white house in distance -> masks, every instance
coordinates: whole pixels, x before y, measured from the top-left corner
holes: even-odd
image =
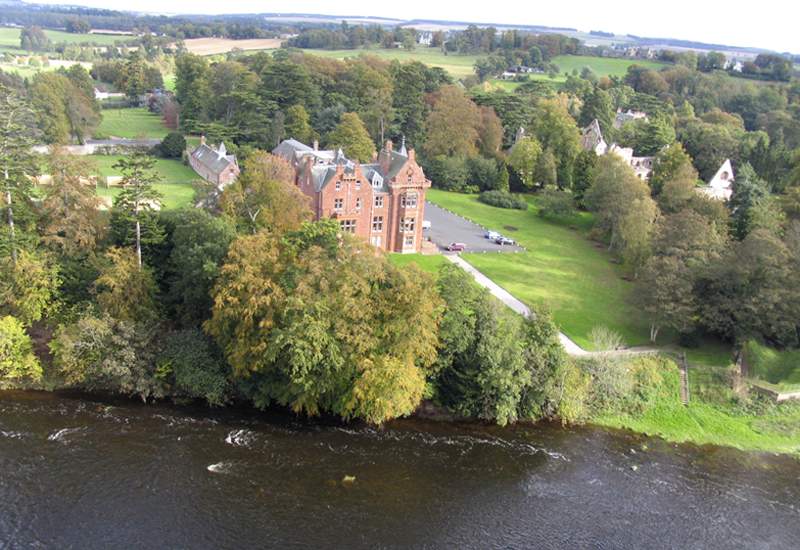
[[[639,178],[646,181],[651,175],[654,161],[654,157],[640,157],[634,156],[634,152],[632,148],[624,148],[615,143],[608,145],[603,136],[598,120],[596,119],[582,131],[581,142],[583,149],[587,151],[594,151],[596,155],[601,156],[607,154],[615,154],[629,164]]]
[[[699,187],[698,191],[714,199],[727,201],[731,198],[733,191],[734,173],[730,159],[726,159],[722,165],[707,185]]]

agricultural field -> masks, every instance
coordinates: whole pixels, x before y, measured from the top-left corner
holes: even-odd
[[[236,49],[247,51],[276,49],[280,47],[282,43],[282,39],[251,39],[237,40],[221,38],[199,38],[195,39],[186,39],[184,43],[188,51],[194,54],[206,56],[226,53]]]
[[[53,43],[60,43],[64,42],[72,44],[93,44],[101,46],[112,45],[119,41],[127,40],[131,41],[137,38],[130,35],[90,34],[76,34],[53,30],[45,29],[45,33]],[[0,52],[5,51],[13,51],[16,53],[21,53],[20,44],[20,37],[21,29],[17,28],[0,27]]]
[[[385,60],[412,61],[419,61],[430,66],[443,68],[455,78],[461,78],[474,74],[473,67],[475,62],[480,56],[474,55],[444,54],[437,48],[427,48],[421,47],[414,50],[392,49],[363,49],[329,50],[305,49],[305,52],[323,57],[338,59],[344,59],[350,57],[356,57],[363,54],[376,56]]]
[[[162,181],[153,187],[163,195],[163,204],[165,209],[173,209],[191,205],[194,194],[193,183],[200,179],[192,169],[178,160],[166,159],[157,159],[155,169]],[[97,175],[103,177],[122,175],[112,166],[123,156],[105,155],[95,155],[88,158],[97,166]],[[120,191],[120,187],[106,187],[100,184],[97,189],[97,194],[110,202]]]
[[[111,137],[127,138],[131,139],[138,138],[146,138],[161,139],[169,133],[169,129],[165,127],[160,116],[150,112],[145,108],[121,108],[117,109],[103,109],[102,114],[102,120],[95,132],[94,138],[103,139]]]

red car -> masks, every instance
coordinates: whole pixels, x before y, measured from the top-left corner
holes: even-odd
[[[463,243],[453,242],[447,246],[447,250],[453,252],[461,252],[465,250],[467,246]]]

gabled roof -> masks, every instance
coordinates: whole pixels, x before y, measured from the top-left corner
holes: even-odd
[[[220,144],[219,149],[215,149],[202,142],[192,153],[192,157],[206,168],[210,172],[218,176],[231,165],[237,165],[237,163],[235,155],[228,155],[224,146],[224,144]]]

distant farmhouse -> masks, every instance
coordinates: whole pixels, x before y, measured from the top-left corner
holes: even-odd
[[[624,148],[615,143],[608,145],[603,136],[598,120],[596,119],[582,130],[581,141],[583,149],[587,151],[593,151],[596,155],[601,156],[607,154],[614,154],[623,159],[634,171],[640,179],[645,180],[649,179],[653,169],[654,157],[648,156],[636,157],[632,148]]]
[[[189,158],[189,164],[196,173],[205,180],[215,185],[219,191],[234,181],[240,173],[240,169],[235,155],[228,155],[224,143],[221,143],[217,148],[207,145],[205,137],[201,137],[201,141],[199,146],[190,153]]]
[[[312,210],[316,219],[332,218],[338,221],[342,230],[357,235],[381,250],[402,253],[415,253],[421,250],[423,237],[422,230],[425,202],[425,193],[431,184],[416,161],[414,149],[406,150],[404,142],[396,152],[390,140],[370,164],[362,164],[349,160],[341,150],[319,150],[317,142],[310,146],[289,138],[277,146],[272,153],[290,162],[295,171],[295,184],[312,200]]]
[[[734,173],[730,159],[726,159],[722,165],[706,186],[699,187],[698,191],[712,198],[725,201],[730,200],[733,193]]]

